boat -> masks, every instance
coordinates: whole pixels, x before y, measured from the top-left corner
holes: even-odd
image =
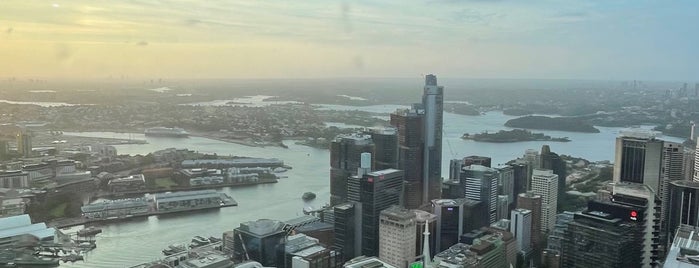
[[[81,237],[88,236],[93,236],[102,232],[103,231],[99,228],[93,227],[89,227],[78,231],[77,234],[77,235]]]
[[[304,201],[308,201],[312,200],[316,198],[316,194],[312,192],[305,192],[302,197],[302,198]]]
[[[165,256],[169,256],[174,254],[186,251],[186,248],[184,244],[173,244],[169,246],[168,247],[168,248],[162,250],[162,251]]]
[[[188,132],[181,128],[156,127],[152,127],[154,128],[150,128],[146,129],[144,134],[147,136],[172,137],[174,137],[185,138],[189,136]]]

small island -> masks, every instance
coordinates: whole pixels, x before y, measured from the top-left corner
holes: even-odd
[[[599,129],[579,119],[570,117],[558,117],[536,116],[525,116],[509,120],[505,124],[505,126],[515,128],[551,130],[575,132],[594,133],[600,133]]]
[[[571,141],[568,137],[556,138],[546,135],[542,133],[533,133],[530,131],[522,129],[514,129],[512,130],[501,130],[495,133],[491,133],[485,132],[478,134],[472,134],[465,133],[462,137],[462,139],[467,139],[482,142],[505,143],[528,141],[542,141],[563,142],[567,142]]]

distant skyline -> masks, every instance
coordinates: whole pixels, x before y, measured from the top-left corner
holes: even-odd
[[[445,77],[482,78],[516,78],[630,80],[699,80],[699,15],[699,1],[579,1],[438,0],[398,1],[394,0],[320,1],[158,1],[31,1],[0,1],[0,77],[84,78],[88,79],[125,76],[132,78],[280,78],[371,77],[413,77],[429,73]]]

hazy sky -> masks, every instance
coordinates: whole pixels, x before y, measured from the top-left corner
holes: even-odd
[[[330,0],[160,1],[120,1],[78,0],[62,1],[0,0],[0,77],[17,76],[96,78],[124,75],[135,78],[240,78],[293,77],[410,77],[433,72],[442,76],[476,78],[573,78],[594,79],[699,80],[699,1],[649,1],[499,0],[382,0],[334,1]]]

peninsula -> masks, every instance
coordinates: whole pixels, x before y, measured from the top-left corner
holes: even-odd
[[[575,132],[594,133],[600,133],[599,129],[579,119],[570,117],[558,117],[536,116],[525,116],[509,120],[505,124],[505,126],[515,128],[551,130]]]
[[[511,130],[501,130],[497,132],[493,133],[484,132],[479,134],[471,134],[465,133],[462,137],[462,139],[467,139],[482,142],[505,143],[528,141],[542,141],[563,142],[567,142],[572,141],[566,137],[556,138],[540,133],[533,133],[530,131],[522,129],[515,129]]]

